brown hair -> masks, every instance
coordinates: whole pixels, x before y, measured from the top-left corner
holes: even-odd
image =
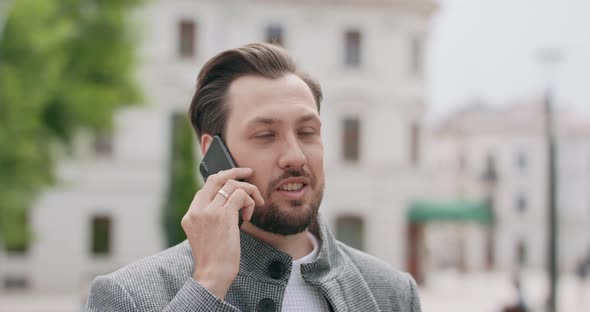
[[[295,74],[307,84],[314,97],[319,113],[322,93],[319,83],[305,73],[300,71],[293,60],[284,49],[274,45],[263,43],[254,43],[238,48],[224,51],[215,56],[205,64],[198,75],[196,89],[190,105],[189,116],[191,123],[198,137],[205,133],[213,135],[222,135],[225,129],[225,125],[229,111],[226,99],[227,92],[232,82],[243,75],[256,75],[271,79],[276,79],[289,74]]]

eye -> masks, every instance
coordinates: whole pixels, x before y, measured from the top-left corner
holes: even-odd
[[[311,136],[315,134],[316,134],[316,130],[314,128],[310,127],[307,127],[303,128],[297,133],[301,136]]]
[[[274,137],[274,133],[269,131],[265,131],[263,132],[257,133],[254,137],[258,139],[268,139]]]

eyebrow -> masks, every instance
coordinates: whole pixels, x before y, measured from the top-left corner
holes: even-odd
[[[264,117],[257,117],[248,123],[248,124],[252,125],[255,124],[272,125],[278,123],[280,123],[280,120],[274,118]],[[297,119],[296,123],[302,123],[315,120],[319,121],[319,118],[314,114],[307,114]]]
[[[248,124],[258,124],[271,125],[277,122],[277,120],[272,118],[264,117],[257,117],[252,120],[253,121],[248,122]]]
[[[297,120],[297,123],[301,123],[311,121],[320,121],[319,117],[315,114],[308,114],[301,117]]]

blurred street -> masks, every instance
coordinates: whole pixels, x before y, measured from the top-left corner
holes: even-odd
[[[486,312],[501,311],[502,307],[516,302],[516,292],[512,284],[510,274],[501,272],[483,273],[474,273],[467,275],[462,275],[452,271],[441,271],[432,274],[429,285],[421,288],[422,311],[453,311],[457,312],[470,311]],[[585,291],[580,287],[579,282],[574,275],[561,276],[558,291],[558,303],[559,311],[569,312],[584,311],[590,311],[590,281],[586,280]],[[543,311],[547,290],[547,279],[542,272],[534,271],[528,271],[523,274],[523,291],[526,303],[531,311]],[[580,297],[584,294],[584,298]]]
[[[515,301],[516,297],[511,282],[509,274],[501,272],[461,274],[454,271],[438,271],[431,274],[427,285],[421,287],[420,292],[423,311],[484,312],[490,312],[501,311],[502,307]],[[3,294],[0,298],[0,312],[62,312],[79,311],[79,306],[82,299],[79,294],[55,296],[50,295],[40,296],[31,296]],[[558,306],[560,311],[567,312],[575,312],[590,311],[590,280],[586,280],[585,290],[581,288],[580,283],[574,275],[561,276],[559,284]],[[546,279],[540,271],[528,271],[523,274],[523,290],[526,302],[531,311],[543,311],[543,301],[546,296]]]

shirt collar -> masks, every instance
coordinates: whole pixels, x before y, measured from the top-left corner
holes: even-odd
[[[240,274],[253,275],[271,280],[287,282],[292,266],[293,260],[291,256],[267,244],[248,234],[241,232],[241,247]],[[341,269],[342,257],[337,250],[336,240],[329,231],[321,215],[315,220],[308,230],[319,239],[319,251],[317,257],[310,262],[302,264],[301,271],[304,278],[309,282],[314,281],[320,283],[323,281],[328,280],[338,275]],[[279,266],[282,271],[277,276],[277,273],[270,274],[272,270],[276,270]],[[280,278],[272,278],[271,275],[276,277],[280,274]]]

